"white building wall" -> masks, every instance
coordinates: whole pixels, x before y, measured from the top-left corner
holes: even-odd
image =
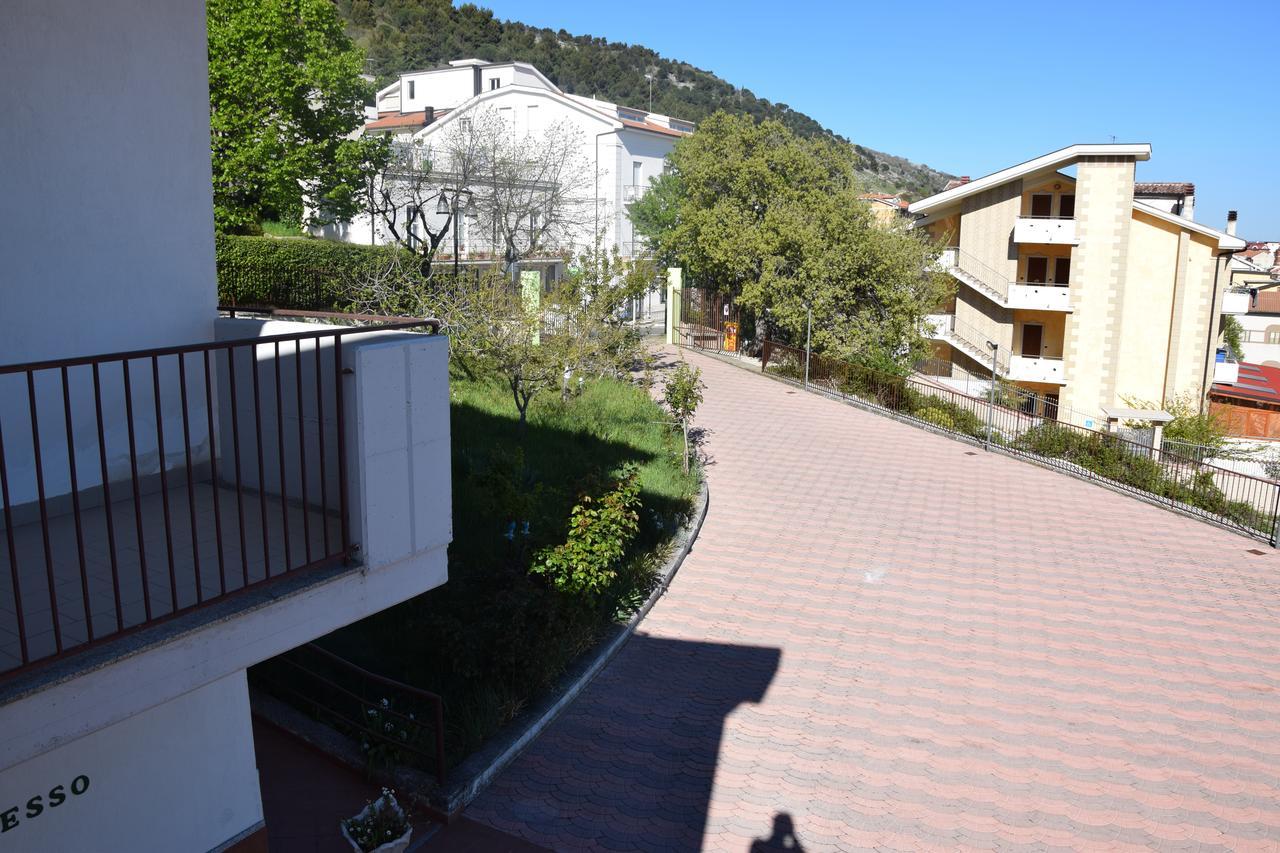
[[[414,73],[402,75],[400,81],[400,107],[402,112],[415,112],[431,107],[440,110],[456,107],[474,95],[474,72],[472,66]],[[410,82],[414,92],[410,95]]]
[[[626,209],[631,197],[647,188],[649,180],[663,171],[664,159],[679,138],[621,126],[614,116],[615,105],[551,91],[531,67],[519,65],[482,69],[482,96],[415,134],[413,140],[427,148],[450,133],[455,122],[478,110],[494,110],[511,124],[513,135],[539,135],[555,124],[566,123],[576,128],[581,143],[580,158],[588,175],[582,203],[587,207],[587,222],[561,240],[556,252],[581,251],[593,244],[597,230],[601,232],[604,247],[618,247],[628,255],[637,242]],[[421,109],[430,104],[440,108],[444,100],[453,96],[452,82],[465,77],[470,87],[472,66],[466,66],[415,75],[422,83],[415,88],[416,106],[406,106],[406,111]],[[392,239],[381,223],[371,223],[369,215],[357,215],[352,221],[311,229],[318,236],[366,245],[388,243]],[[463,255],[494,252],[489,228],[475,221],[459,235]],[[433,229],[443,227],[447,217],[430,211]],[[490,91],[486,80],[495,75],[504,82],[497,92]],[[627,189],[635,184],[634,165],[641,162],[642,176],[634,192]],[[446,254],[452,252],[452,237],[447,237],[440,250]],[[403,75],[401,93],[407,92],[406,81],[414,75]]]
[[[32,758],[0,774],[0,851],[208,851],[261,826],[263,818],[244,673],[243,669],[144,712]]]
[[[0,186],[0,258],[4,259],[0,314],[8,322],[0,341],[0,364],[209,340],[216,300],[207,78],[204,3],[198,0],[163,3],[121,2],[87,4],[78,0],[20,0],[4,4],[0,38]]]

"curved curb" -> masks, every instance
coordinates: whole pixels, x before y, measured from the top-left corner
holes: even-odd
[[[450,785],[448,789],[431,798],[434,807],[452,817],[468,805],[545,730],[559,717],[622,648],[662,595],[666,592],[701,530],[709,505],[709,489],[703,477],[693,515],[676,536],[674,550],[661,571],[658,582],[645,602],[624,625],[618,626],[612,635],[598,644],[587,660],[579,661],[549,692],[549,696],[522,716],[524,721],[508,727],[511,731],[497,735],[492,743],[471,756],[452,772],[464,781]]]

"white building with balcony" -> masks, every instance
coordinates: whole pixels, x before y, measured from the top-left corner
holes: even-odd
[[[428,151],[439,152],[456,124],[476,121],[482,113],[493,112],[510,127],[512,135],[536,137],[553,125],[570,128],[580,142],[580,160],[590,172],[584,203],[593,211],[578,227],[563,235],[538,258],[528,259],[533,266],[552,269],[564,254],[590,247],[598,230],[605,248],[615,247],[626,257],[640,256],[644,249],[630,222],[626,206],[643,195],[665,166],[665,158],[679,139],[693,132],[694,124],[674,118],[562,91],[533,66],[523,62],[494,63],[466,58],[436,69],[405,72],[377,93],[376,116],[365,125],[365,132],[388,135]],[[462,262],[491,262],[496,251],[487,226],[472,213],[463,217],[457,231]],[[315,229],[313,233],[365,244],[384,244],[392,239],[378,215],[362,215],[351,222]],[[433,230],[446,225],[449,208],[428,209],[435,216]],[[437,259],[449,260],[452,250],[452,238],[442,244]]]
[[[1135,184],[1136,165],[1151,158],[1150,144],[1075,144],[971,181],[964,181],[908,206],[916,224],[947,245],[938,264],[956,280],[956,297],[941,308],[951,319],[931,318],[935,348],[929,371],[945,376],[991,375],[991,344],[996,348],[996,372],[1036,398],[1036,413],[1073,411],[1092,415],[1132,397],[1159,403],[1188,391],[1202,393],[1235,362],[1217,360],[1223,317],[1246,309],[1245,300],[1230,289],[1227,265],[1232,252],[1245,248],[1230,224],[1226,233],[1191,220],[1191,185]]]
[[[0,850],[265,850],[266,842],[245,669],[444,583],[451,518],[446,340],[404,326],[382,330],[217,317],[203,3],[193,0],[164,4],[48,2],[8,8],[0,35],[0,67],[8,84],[0,95],[3,220],[0,253],[7,261],[0,312],[9,322],[0,355]],[[73,89],[96,144],[44,131],[60,118],[64,93]],[[70,197],[83,217],[72,239],[61,225]]]

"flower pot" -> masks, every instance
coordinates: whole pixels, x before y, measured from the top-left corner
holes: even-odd
[[[369,851],[369,853],[403,853],[408,847],[412,834],[412,827],[407,824],[404,833],[397,838],[386,841]],[[356,853],[364,853],[364,849],[353,839],[346,826],[346,820],[340,823],[341,834]],[[379,800],[369,804],[355,816],[355,820],[364,820],[381,803],[388,797],[384,794]],[[392,808],[403,820],[404,812],[392,796],[389,801]]]

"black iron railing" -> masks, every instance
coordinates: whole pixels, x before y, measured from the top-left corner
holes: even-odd
[[[441,786],[446,780],[446,762],[443,700],[439,695],[365,670],[357,665],[314,644],[307,644],[256,666],[249,672],[252,685],[278,697],[353,740],[358,746],[370,773],[388,773],[405,766],[420,768],[434,775]]]
[[[343,341],[371,331],[420,329],[433,323],[407,321],[376,326],[324,327],[289,334],[0,366],[0,525],[0,674],[10,674],[172,617],[289,574],[346,561],[353,553],[348,507]]]
[[[994,400],[974,397],[925,381],[889,374],[840,360],[810,354],[807,368],[808,386],[825,393],[885,411],[936,430],[973,439],[990,447],[1117,488],[1275,544],[1280,510],[1280,482],[1233,471],[1167,449],[1125,439],[1117,435],[1027,414],[1006,404],[1000,389],[993,389]],[[767,340],[761,352],[762,370],[804,384],[806,354],[803,350]]]

